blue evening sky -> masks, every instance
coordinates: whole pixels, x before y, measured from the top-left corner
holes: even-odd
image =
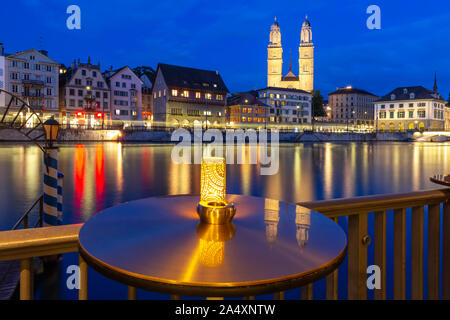
[[[18,0],[2,2],[0,41],[4,43],[7,54],[31,48],[40,49],[40,43],[48,51],[51,58],[67,65],[76,58],[86,61],[89,55],[96,64],[99,60],[103,69],[112,65],[116,68],[126,65],[132,67],[142,65],[156,67],[158,62],[215,70],[219,70],[231,92],[249,90],[266,86],[266,58],[270,27],[276,15],[281,28],[284,53],[284,75],[289,70],[289,50],[292,50],[294,73],[298,74],[298,47],[302,22],[307,13],[312,26],[315,49],[315,88],[327,94],[339,87],[351,85],[382,96],[395,87],[419,85],[432,89],[434,72],[438,71],[438,84],[440,93],[447,99],[450,87],[450,0],[347,0],[335,1],[313,0],[291,1],[272,0],[232,1],[208,0],[159,1],[115,0],[106,1],[92,0]],[[72,3],[81,7],[81,30],[67,30],[66,25],[66,7]],[[366,9],[371,3],[381,7],[381,30],[369,30],[366,26]]]

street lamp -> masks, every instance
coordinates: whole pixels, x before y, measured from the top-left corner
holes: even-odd
[[[59,122],[54,119],[53,115],[51,118],[44,122],[43,127],[44,125],[45,135],[48,148],[53,146],[53,141],[55,141],[56,140],[59,129]]]

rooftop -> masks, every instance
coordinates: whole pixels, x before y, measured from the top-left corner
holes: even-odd
[[[445,101],[439,93],[425,88],[422,86],[412,86],[408,87],[399,87],[393,90],[376,101],[389,101],[410,100],[431,99],[435,99]],[[413,93],[413,96],[410,94]]]
[[[329,94],[328,95],[328,96],[332,95],[343,94],[354,94],[369,95],[374,97],[378,97],[376,95],[364,90],[351,87],[352,86],[348,86],[344,88],[339,88],[335,91]]]

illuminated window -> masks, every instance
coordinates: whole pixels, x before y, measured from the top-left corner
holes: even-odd
[[[189,91],[185,90],[183,93],[184,98],[185,97],[189,97]]]
[[[172,96],[177,96],[178,94],[177,90],[175,89],[173,89],[172,92]]]
[[[212,98],[212,94],[210,93],[206,93],[205,96],[206,99],[211,100]]]
[[[242,117],[242,122],[246,122],[246,117]]]
[[[216,95],[216,100],[223,100],[223,96],[221,95]]]
[[[247,108],[243,108],[242,111],[244,113],[248,112],[247,111]]]
[[[201,93],[200,92],[196,92],[196,98],[199,99],[201,98]]]
[[[252,113],[252,108],[248,108],[248,113]]]

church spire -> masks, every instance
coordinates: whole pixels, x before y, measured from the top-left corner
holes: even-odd
[[[434,85],[433,90],[433,92],[437,93],[437,88],[438,90],[437,85],[437,75],[435,71]]]

